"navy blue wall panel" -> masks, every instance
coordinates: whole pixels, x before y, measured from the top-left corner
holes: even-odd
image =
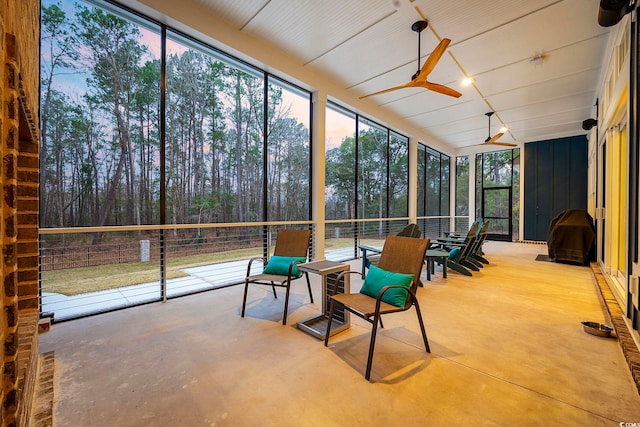
[[[547,236],[548,228],[552,218],[553,195],[554,194],[552,186],[554,169],[553,154],[554,140],[550,140],[536,143],[538,147],[537,154],[537,161],[536,182],[534,187],[535,193],[534,198],[536,201],[535,209],[536,215],[535,219],[536,238],[531,240],[540,240],[547,241]],[[527,183],[525,183],[525,190],[527,187]]]
[[[525,144],[524,203],[524,240],[546,241],[549,224],[555,216],[566,209],[587,209],[587,142],[586,135],[555,139]]]
[[[571,177],[572,171],[571,166],[571,152],[572,138],[554,139],[553,146],[553,153],[552,157],[553,169],[553,184],[554,188],[552,189],[553,197],[552,203],[550,209],[550,217],[547,224],[550,224],[550,220],[564,210],[568,202],[571,185]]]
[[[587,171],[588,163],[588,144],[586,136],[578,136],[573,138],[571,146],[571,168],[572,170],[570,186],[571,189],[580,189],[584,188],[584,191],[571,191],[569,194],[571,206],[583,206],[583,209],[587,209],[588,191],[588,175]]]
[[[520,193],[523,198],[524,233],[525,239],[532,240],[525,236],[536,236],[536,221],[531,219],[536,217],[535,209],[537,191],[527,191],[527,183],[530,183],[535,186],[537,173],[537,144],[524,144],[523,157],[525,159],[524,176],[524,183],[525,181],[524,191]]]

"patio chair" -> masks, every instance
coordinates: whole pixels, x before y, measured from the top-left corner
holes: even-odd
[[[248,262],[241,315],[244,318],[249,284],[272,286],[274,298],[278,299],[275,287],[282,287],[286,288],[282,324],[286,325],[291,281],[305,276],[311,303],[314,303],[308,273],[299,271],[296,265],[307,261],[311,234],[311,230],[292,230],[280,229],[278,233],[274,253],[268,261],[260,257],[251,258]],[[250,275],[252,263],[257,260],[262,260],[264,264],[263,273],[255,275]]]
[[[486,240],[488,233],[489,220],[485,220],[482,224],[479,231],[473,248],[471,251],[470,258],[480,263],[480,265],[490,263],[486,258],[484,253],[482,249],[485,239]]]
[[[362,275],[366,274],[365,273],[365,269],[370,267],[370,265],[377,265],[379,261],[380,257],[381,250],[378,248],[366,245],[359,245],[362,255]],[[418,225],[414,223],[410,223],[401,230],[397,235],[398,236],[408,237],[415,238],[421,238],[422,233]],[[373,255],[367,256],[367,252],[371,252]]]
[[[480,262],[473,259],[471,256],[473,252],[480,227],[479,221],[475,221],[463,241],[447,238],[434,240],[434,247],[439,247],[449,251],[449,256],[447,260],[447,267],[457,272],[467,276],[472,276],[471,271],[479,271],[480,267]]]
[[[402,312],[415,307],[426,351],[431,353],[416,294],[429,240],[397,236],[388,236],[385,241],[378,266],[371,266],[359,293],[337,294],[335,289],[329,290],[330,300],[330,308],[324,346],[328,346],[332,320],[336,304],[340,304],[348,311],[372,324],[372,329],[365,377],[368,381],[370,377],[378,323],[383,327],[381,315]],[[359,273],[352,270],[341,273],[336,282],[345,274]]]
[[[453,258],[457,258],[457,264],[474,271],[478,271],[485,266],[483,265],[489,263],[483,255],[482,246],[487,235],[489,220],[479,221],[477,231],[474,235],[472,228],[469,234],[463,243],[464,246],[468,246],[468,248],[461,245],[459,255],[454,254]]]
[[[476,234],[481,226],[482,220],[476,219],[470,227],[468,233],[464,234],[445,232],[444,237],[436,239],[431,243],[435,244],[436,243],[441,244],[448,243],[451,245],[460,245],[464,243],[465,239],[471,234]]]

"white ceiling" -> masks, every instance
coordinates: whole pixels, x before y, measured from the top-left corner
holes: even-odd
[[[233,0],[192,0],[200,15],[205,12],[215,21],[226,25],[226,43],[233,44],[234,37],[260,41],[280,55],[270,63],[268,54],[259,59],[273,70],[287,67],[287,63],[296,64],[307,72],[308,79],[299,73],[297,77],[313,88],[315,78],[321,77],[332,81],[338,91],[348,94],[351,106],[358,111],[386,112],[402,123],[433,137],[452,151],[483,142],[489,133],[486,111],[496,111],[491,121],[491,136],[504,125],[510,129],[499,141],[522,143],[587,133],[582,129],[582,121],[592,116],[601,69],[608,43],[609,28],[600,27],[597,22],[599,0]],[[458,99],[417,88],[408,88],[358,100],[359,96],[407,82],[417,69],[418,34],[411,30],[412,23],[421,19],[429,20],[429,27],[421,33],[421,65],[443,37],[452,39],[450,46],[429,77],[430,81],[450,86],[464,94]],[[153,8],[167,8],[170,0],[138,0]],[[475,78],[472,87],[462,87],[460,83],[465,75]],[[538,53],[544,57],[541,65],[532,65],[528,60]],[[206,19],[192,19],[199,32],[204,30]],[[186,25],[191,25],[183,15],[175,17]]]

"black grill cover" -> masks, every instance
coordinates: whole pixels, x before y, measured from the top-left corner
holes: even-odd
[[[548,254],[550,258],[556,261],[563,262],[578,263],[584,265],[594,258],[595,250],[595,230],[592,217],[585,210],[572,209],[568,209],[556,216],[551,222],[548,234]]]

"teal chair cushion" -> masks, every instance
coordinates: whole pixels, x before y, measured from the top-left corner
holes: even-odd
[[[297,267],[297,264],[306,262],[306,257],[297,257],[275,256],[275,255],[270,258],[268,263],[263,270],[263,274],[269,274],[286,276],[288,275],[289,267],[292,262],[296,263],[292,270],[292,276],[297,278],[301,277],[302,273]]]
[[[390,285],[401,285],[405,289],[395,288],[386,291],[382,298],[382,301],[400,307],[404,307],[407,295],[407,289],[409,289],[413,279],[413,274],[405,274],[386,271],[374,265],[371,265],[360,292],[371,297],[376,298],[383,287]]]

